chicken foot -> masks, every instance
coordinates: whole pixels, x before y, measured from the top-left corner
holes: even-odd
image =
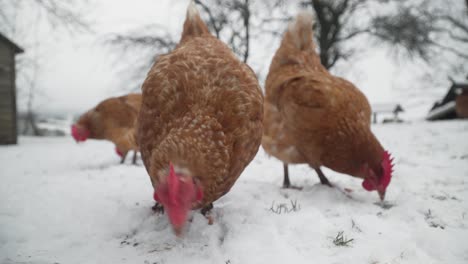
[[[315,170],[320,180],[321,184],[326,185],[330,186],[328,187],[333,187],[332,185],[323,173],[320,168],[316,169]]]
[[[210,204],[201,209],[201,214],[208,220],[208,224],[211,225],[212,225],[214,221],[211,211],[213,208],[213,203],[210,203]]]
[[[159,204],[161,203],[156,202],[154,206],[153,205],[152,210],[156,213],[160,214],[164,214],[164,209],[163,205]]]

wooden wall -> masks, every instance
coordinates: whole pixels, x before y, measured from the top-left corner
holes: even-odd
[[[8,45],[0,41],[0,144],[17,144],[17,131],[16,108],[15,71],[14,50]]]
[[[456,111],[459,118],[468,118],[468,91],[459,95],[456,100]]]

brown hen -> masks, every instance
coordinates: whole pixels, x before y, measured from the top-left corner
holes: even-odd
[[[142,87],[143,99],[139,118],[138,139],[144,163],[155,190],[154,198],[167,214],[176,234],[180,234],[190,209],[203,208],[203,214],[212,208],[212,203],[228,192],[244,169],[254,157],[258,150],[262,138],[263,97],[255,75],[247,65],[239,61],[227,46],[210,34],[208,28],[201,19],[195,5],[191,1],[179,45],[170,53],[159,57],[150,71]]]
[[[127,153],[132,150],[134,151],[133,164],[135,164],[137,156],[138,146],[136,142],[136,123],[141,104],[141,94],[130,94],[123,96],[110,98],[103,101],[80,117],[78,121],[72,126],[72,135],[77,142],[82,142],[89,138],[94,139],[109,140],[115,144],[117,153],[121,158],[121,164],[125,161]]]
[[[283,38],[282,42],[273,59],[266,82],[265,115],[265,130],[262,144],[267,153],[283,161],[285,165],[285,173],[284,186],[289,188],[289,179],[287,173],[287,163],[307,163],[316,170],[321,182],[331,186],[328,180],[319,167],[324,166],[341,173],[364,179],[363,186],[368,191],[377,190],[382,200],[384,199],[385,191],[390,181],[392,170],[391,158],[381,145],[370,129],[371,111],[370,106],[365,96],[350,82],[329,73],[321,64],[312,39],[312,29],[313,19],[311,14],[301,13],[289,27]]]

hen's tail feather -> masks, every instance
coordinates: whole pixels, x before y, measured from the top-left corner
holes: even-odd
[[[192,0],[191,0],[189,5],[187,9],[186,19],[184,24],[183,31],[181,39],[181,42],[188,38],[200,36],[206,34],[210,34],[209,30],[207,26],[203,21],[200,16],[199,12],[194,1]]]
[[[287,33],[288,33],[289,37],[284,37],[285,41],[290,41],[297,49],[301,50],[305,50],[309,48],[314,45],[312,38],[313,33],[312,29],[314,22],[314,18],[311,12],[305,11],[299,13],[293,22],[290,23]]]

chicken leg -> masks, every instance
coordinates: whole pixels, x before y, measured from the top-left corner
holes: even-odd
[[[120,164],[123,164],[125,161],[127,154],[128,153],[124,153],[121,158]]]
[[[284,179],[283,184],[283,188],[290,188],[291,184],[290,186],[289,172],[288,169],[288,165],[287,163],[283,163]]]
[[[137,151],[134,151],[132,162],[133,165],[136,165],[137,159]]]
[[[328,185],[329,187],[333,187],[329,181],[323,173],[320,168],[316,169],[315,170],[320,180],[321,184]]]
[[[283,184],[283,188],[287,189],[291,189],[302,190],[302,187],[300,187],[294,186],[290,184],[288,164],[287,163],[283,163],[284,179]]]

